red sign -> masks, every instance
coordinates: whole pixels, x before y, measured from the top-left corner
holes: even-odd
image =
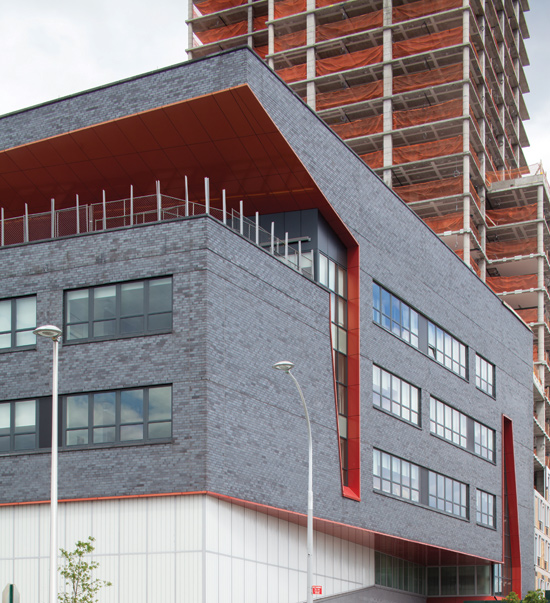
[[[318,586],[318,585],[316,586],[312,586],[312,594],[317,595],[322,595],[322,586]]]

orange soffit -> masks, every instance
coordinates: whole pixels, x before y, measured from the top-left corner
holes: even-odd
[[[462,7],[463,3],[462,0],[422,0],[406,4],[393,8],[392,13],[392,17],[394,23],[432,14]]]
[[[197,9],[200,15],[206,15],[237,6],[239,6],[247,3],[247,0],[205,0],[194,4],[194,8]]]

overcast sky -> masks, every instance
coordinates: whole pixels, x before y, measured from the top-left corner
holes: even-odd
[[[93,87],[184,61],[187,38],[185,22],[187,15],[187,0],[0,0],[0,115]],[[525,152],[529,164],[542,159],[546,169],[550,170],[550,41],[548,33],[550,21],[550,0],[530,0],[531,11],[526,14],[532,38],[526,42],[531,64],[526,71],[531,91],[526,100],[531,119],[526,126],[531,145]]]

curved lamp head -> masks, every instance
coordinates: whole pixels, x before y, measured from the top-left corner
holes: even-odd
[[[274,369],[281,370],[287,373],[294,367],[293,363],[289,361],[280,361],[276,363],[273,366]]]
[[[61,329],[53,325],[45,325],[35,329],[33,332],[35,335],[39,335],[56,341],[60,337],[62,333]]]

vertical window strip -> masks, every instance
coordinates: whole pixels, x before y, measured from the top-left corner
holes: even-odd
[[[36,296],[34,296],[0,300],[0,350],[7,350],[17,348],[32,346],[36,345],[36,337],[33,332],[36,327]]]
[[[496,524],[496,497],[493,495],[478,489],[476,492],[476,519],[477,523],[494,528]]]
[[[459,341],[450,334],[430,321],[428,321],[428,355],[437,362],[450,370],[456,374],[466,379],[466,346]]]
[[[418,313],[388,291],[376,283],[373,283],[373,321],[418,349],[419,343]]]
[[[415,386],[375,365],[373,365],[373,404],[374,406],[390,413],[416,425],[420,424],[419,404],[420,396],[420,390]]]
[[[376,490],[407,500],[414,502],[420,502],[420,469],[417,465],[380,451],[375,449],[373,452],[373,485]]]
[[[433,471],[428,471],[429,487],[429,492],[428,503],[430,507],[451,515],[467,519],[468,517],[468,496],[467,498],[468,485]]]
[[[489,395],[494,396],[494,375],[495,369],[494,365],[490,363],[482,357],[476,354],[476,387]]]
[[[22,400],[18,401],[6,402],[0,404],[0,453],[18,451],[32,450],[37,448],[37,419],[38,405],[36,400]]]

